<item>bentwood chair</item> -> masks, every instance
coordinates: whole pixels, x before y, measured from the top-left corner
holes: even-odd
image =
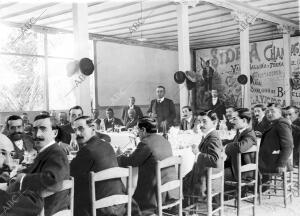
[[[265,195],[269,196],[269,198],[272,196],[283,197],[284,205],[285,209],[287,205],[287,201],[288,197],[292,203],[293,189],[293,169],[289,170],[287,170],[287,166],[284,171],[280,173],[259,173],[260,184],[259,187],[259,203],[260,205],[262,201],[262,197]],[[262,183],[263,178],[264,176],[268,176],[268,181],[264,183]],[[293,153],[291,153],[291,155],[289,159],[292,165],[293,163]],[[263,186],[264,187],[268,187],[268,189],[264,194],[262,191]],[[277,191],[282,191],[283,193],[282,194],[278,194]],[[273,191],[274,193],[271,192]]]
[[[237,209],[237,216],[241,215],[241,210],[247,208],[252,208],[252,215],[255,216],[256,214],[257,198],[258,176],[258,154],[259,148],[257,145],[253,145],[252,147],[245,152],[241,153],[238,153],[237,157],[238,165],[238,172],[237,181],[225,181],[225,185],[234,186],[235,188],[234,190],[226,191],[224,196],[233,197],[237,203],[233,207]],[[255,160],[251,163],[242,166],[242,158],[243,154],[250,154],[255,155]]]
[[[189,200],[188,201],[188,206],[183,209],[183,212],[187,215],[203,215],[212,216],[216,214],[217,213],[219,213],[219,216],[223,216],[224,214],[224,167],[222,167],[221,171],[213,174],[213,168],[209,167],[207,171],[207,199],[203,202],[199,202],[198,200],[199,196],[185,196],[185,199]],[[220,179],[219,183],[221,184],[221,190],[213,193],[212,182],[216,181]],[[220,199],[219,200],[219,205],[212,202],[216,198]],[[205,208],[202,207],[205,206]]]
[[[92,216],[96,216],[96,213],[97,209],[109,207],[114,205],[127,204],[127,216],[131,216],[132,200],[132,167],[130,166],[127,168],[115,167],[100,171],[96,173],[90,172],[91,197],[92,199]],[[119,178],[126,178],[127,182],[127,194],[119,194],[113,195],[97,200],[96,199],[96,190],[95,186],[96,182],[103,181],[111,179],[117,179]]]
[[[178,209],[178,216],[182,216],[182,166],[181,168],[182,161],[181,157],[172,156],[161,161],[157,161],[156,172],[157,185],[158,207],[158,216],[168,215],[172,214],[164,213],[163,210],[173,208],[171,207],[179,206]],[[173,180],[168,182],[162,183],[161,177],[162,175],[162,169],[168,168],[171,167],[177,168],[178,179]],[[175,189],[179,189],[179,199],[173,200],[175,201],[164,205],[163,202],[162,198],[164,193]]]
[[[73,216],[73,212],[74,198],[74,181],[73,177],[70,177],[70,180],[65,180],[62,182],[62,186],[60,190],[56,192],[43,191],[41,195],[42,198],[46,198],[56,193],[67,190],[70,190],[70,208],[69,210],[65,210],[58,212],[52,216],[62,216],[60,215],[69,216]],[[44,208],[43,208],[39,216],[43,216],[45,215],[44,210]]]

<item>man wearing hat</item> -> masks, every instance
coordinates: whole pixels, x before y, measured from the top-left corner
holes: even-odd
[[[173,125],[175,117],[176,117],[175,108],[173,101],[169,99],[164,97],[165,95],[165,87],[159,85],[156,89],[157,99],[152,100],[149,108],[147,112],[149,116],[157,120],[157,126],[158,132],[161,132],[166,133],[170,127],[171,126]]]
[[[34,216],[38,215],[41,211],[43,206],[43,201],[41,197],[36,193],[32,191],[28,190],[23,191],[22,193],[18,192],[14,193],[7,193],[2,186],[0,188],[0,215],[4,215],[11,216],[15,215],[22,216]],[[1,150],[0,159],[0,185],[5,185],[9,178],[10,173],[13,168],[13,155],[15,154],[14,147],[11,141],[4,135],[0,133],[0,152]]]

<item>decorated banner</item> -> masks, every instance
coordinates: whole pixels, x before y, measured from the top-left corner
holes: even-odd
[[[242,98],[241,91],[242,85],[236,80],[240,73],[240,50],[239,45],[199,50],[195,51],[196,59],[196,68],[197,78],[195,107],[199,110],[206,110],[207,107],[210,89],[217,89],[219,93],[219,97],[224,101],[227,106],[232,105],[238,107],[242,107]],[[284,78],[285,74],[283,62],[283,39],[269,40],[269,41],[250,43],[250,69],[251,79],[247,81],[251,83],[251,105],[258,104],[265,104],[273,102],[286,106],[286,102],[284,96],[286,89],[284,89]],[[300,45],[299,43],[300,37],[293,37],[291,40],[291,78],[290,82],[292,87],[292,104],[300,107]]]

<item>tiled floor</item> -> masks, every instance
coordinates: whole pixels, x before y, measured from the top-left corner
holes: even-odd
[[[284,208],[283,202],[283,198],[279,197],[271,197],[271,199],[268,199],[268,197],[264,197],[262,201],[262,204],[257,206],[257,215],[255,216],[300,216],[300,197],[293,197],[293,200],[291,204],[289,200],[288,199],[288,203],[287,208]],[[230,208],[225,206],[224,215],[227,216],[236,216],[236,211]],[[248,209],[244,209],[246,210],[242,210],[241,216],[252,216],[252,210]]]

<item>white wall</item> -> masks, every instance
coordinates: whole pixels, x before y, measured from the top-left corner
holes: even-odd
[[[177,51],[164,50],[144,47],[98,41],[96,46],[97,64],[97,71],[98,98],[100,106],[114,106],[127,105],[129,96],[135,96],[137,105],[149,105],[151,99],[155,98],[155,89],[158,85],[162,85],[166,87],[167,92],[166,96],[174,101],[174,103],[179,103],[179,87],[175,82],[173,76],[178,69],[178,56]]]

